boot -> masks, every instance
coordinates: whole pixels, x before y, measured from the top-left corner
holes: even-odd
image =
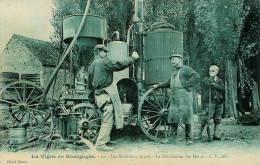
[[[191,124],[185,124],[185,134],[186,144],[188,145],[192,145],[193,144],[192,135],[192,128]]]
[[[221,140],[221,139],[218,135],[219,124],[215,124],[214,127],[214,131],[213,140]]]
[[[208,141],[211,142],[212,140],[210,129],[209,125],[207,125],[207,131]]]
[[[191,140],[186,140],[186,145],[192,145],[193,143],[193,141]]]
[[[161,143],[166,144],[171,144],[169,143],[175,144],[177,140],[177,134],[178,124],[174,124],[176,123],[170,125],[171,129],[170,134],[169,132],[168,138],[163,140]]]
[[[96,149],[98,151],[113,151],[114,148],[112,147],[110,147],[106,145],[100,145],[102,146],[97,146]]]
[[[170,138],[169,138],[172,143],[176,143],[177,139],[177,136],[178,124],[174,123],[172,125],[171,123],[172,133],[172,134]]]
[[[198,140],[202,139],[202,133],[206,125],[203,123],[201,123],[200,132],[199,130],[199,135],[196,140]]]

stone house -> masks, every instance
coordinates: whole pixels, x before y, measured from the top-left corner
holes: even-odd
[[[59,51],[59,48],[54,46],[52,43],[35,39],[29,38],[15,34],[14,34],[6,46],[2,53],[0,57],[0,72],[14,72],[19,73],[21,79],[26,79],[26,75],[31,75],[33,74],[37,84],[44,89],[45,89],[48,84],[50,78],[55,68],[58,55]],[[56,82],[54,98],[57,99],[60,94],[62,85],[66,83],[72,82],[70,74],[68,73],[68,69],[66,70],[62,67],[59,72],[57,76],[57,80]],[[51,97],[52,88],[51,86],[47,97]],[[65,77],[65,72],[67,73]]]

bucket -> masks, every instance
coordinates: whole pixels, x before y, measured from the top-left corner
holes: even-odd
[[[22,127],[23,128],[12,128],[8,129],[10,130],[9,134],[10,140],[10,145],[13,144],[13,145],[16,144],[23,144],[27,142],[27,132],[26,128]]]
[[[133,104],[129,103],[123,103],[121,104],[122,108],[123,115],[129,115],[133,114],[132,108],[133,110]]]
[[[0,120],[4,121],[2,122],[0,122],[0,127],[7,127],[7,126],[10,122],[12,122],[8,120],[10,116],[11,117],[13,117],[8,114],[10,114],[9,107],[10,109],[9,104],[10,103],[6,103],[2,102],[1,104],[0,102]],[[5,119],[2,118],[4,118],[9,115],[9,117]],[[0,98],[1,100],[1,95]],[[7,122],[8,124],[6,124]]]

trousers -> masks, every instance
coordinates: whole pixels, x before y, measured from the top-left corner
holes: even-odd
[[[185,124],[185,140],[192,140],[192,128],[191,124]],[[180,124],[176,123],[172,123],[174,124],[171,124],[172,129],[172,133],[171,134],[172,138],[175,139],[177,138],[177,134],[178,126]]]
[[[210,122],[208,121],[211,119],[213,119],[214,123],[215,124],[219,124],[221,123],[221,119],[223,112],[223,103],[219,103],[211,102],[210,113],[209,115],[209,111],[209,104],[206,105],[206,112],[204,117],[202,117],[202,121],[204,124],[208,124]],[[210,115],[210,118],[210,119],[209,120],[209,118]]]
[[[96,147],[99,146],[104,145],[108,142],[110,141],[110,134],[113,127],[114,121],[114,117],[113,106],[111,103],[111,99],[109,95],[105,93],[104,94],[96,95],[95,96],[97,106],[103,111],[102,118],[103,116],[103,122],[102,122],[98,137],[95,145]],[[104,109],[101,109],[102,108]]]

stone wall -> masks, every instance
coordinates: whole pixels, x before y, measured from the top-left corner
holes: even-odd
[[[44,66],[30,50],[20,41],[16,38],[12,38],[2,53],[0,57],[1,61],[0,66],[0,72],[15,72],[20,74],[39,74],[40,76],[40,83],[42,88],[45,89],[48,84],[50,77],[52,74],[55,68],[55,66]],[[59,94],[60,96],[62,86],[65,82],[64,77],[64,71],[66,71],[62,68],[59,72],[57,76],[54,98],[58,100]],[[67,72],[66,76],[67,80],[67,83],[71,82],[71,79],[69,74]],[[51,97],[53,88],[51,87],[49,92],[48,93],[47,97]]]
[[[0,67],[0,72],[16,72],[22,74],[39,74],[42,69],[42,65],[40,61],[35,57],[33,53],[17,39],[12,39],[8,44],[2,53],[1,57],[0,55],[1,60]]]

